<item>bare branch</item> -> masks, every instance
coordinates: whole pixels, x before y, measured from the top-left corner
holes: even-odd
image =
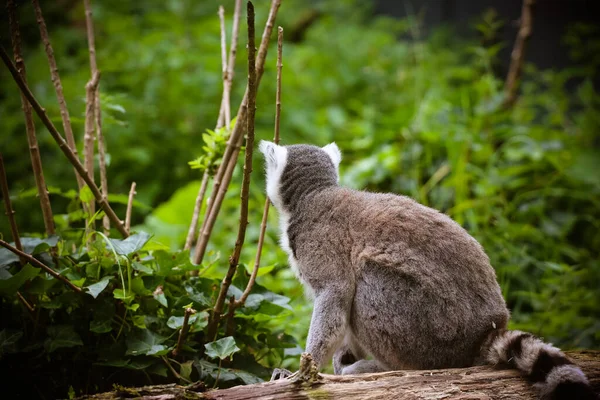
[[[231,162],[235,167],[235,161],[239,153],[243,138],[245,127],[243,123],[236,123],[229,139],[227,147],[223,155],[221,164],[218,170],[214,180],[211,198],[211,205],[209,210],[207,210],[199,238],[195,248],[195,252],[193,260],[195,264],[200,264],[204,256],[209,238],[231,179],[233,168]],[[273,29],[276,16],[282,0],[272,0],[269,14],[261,40],[261,44],[256,57],[256,86],[258,87],[262,76],[270,38]],[[244,121],[246,118],[246,107],[248,99],[248,88],[246,88],[246,92],[238,110],[237,121]]]
[[[84,163],[89,178],[94,182],[94,147],[95,131],[94,127],[95,123],[94,115],[95,107],[95,95],[99,80],[100,75],[97,70],[86,85],[86,98],[85,121],[84,146]],[[86,205],[89,220],[86,226],[94,226],[94,221],[93,216],[95,212],[95,203],[92,201]]]
[[[32,256],[14,247],[8,243],[0,239],[0,246],[4,247],[15,254],[24,259],[33,266],[43,269],[43,270],[64,283],[72,289],[77,292],[82,292],[81,288],[77,287],[66,278],[55,271],[51,268],[47,266]]]
[[[135,193],[136,195],[136,182],[132,182],[129,194],[126,212],[125,224],[125,228],[128,233],[130,232],[131,220],[132,209]]]
[[[254,124],[255,120],[257,79],[256,68],[256,50],[255,46],[254,7],[251,1],[247,1],[247,8],[248,42],[248,100],[245,105],[246,111],[246,129],[247,133],[246,138],[245,155],[241,193],[240,217],[237,237],[233,252],[229,260],[229,268],[221,285],[220,291],[211,316],[207,330],[207,336],[211,341],[216,332],[227,294],[233,276],[237,267],[242,248],[245,240],[246,229],[248,224],[248,208],[249,188],[252,169],[252,159],[254,143]],[[236,303],[232,302],[232,306]]]
[[[239,23],[241,11],[241,0],[236,0],[233,18],[232,36],[229,56],[226,69],[224,69],[223,80],[224,85],[223,90],[222,100],[217,127],[221,127],[224,125],[228,130],[230,129],[231,117],[230,96],[234,71],[237,48],[237,44],[239,33]],[[223,120],[226,122],[223,124]]]
[[[527,39],[531,36],[533,19],[532,10],[535,0],[523,0],[520,22],[520,26],[511,55],[511,61],[505,85],[505,95],[504,106],[508,108],[512,106],[517,101],[517,83],[521,75]]]
[[[55,233],[55,229],[52,210],[48,192],[44,176],[41,158],[35,131],[35,127],[30,105],[22,93],[21,98],[22,107],[25,117],[26,130],[29,147],[30,156],[42,212],[46,232],[49,236]],[[7,6],[9,21],[11,38],[17,73],[24,83],[26,82],[26,71],[24,62],[22,57],[19,24],[16,15],[14,0],[7,0]]]
[[[180,375],[173,367],[166,356],[162,356],[161,358],[171,372],[176,378],[189,384],[193,383],[189,380]]]
[[[17,292],[17,296],[20,302],[27,308],[30,313],[32,313],[36,310],[35,309],[25,298],[18,290]]]
[[[240,299],[235,302],[234,307],[239,307],[243,305],[248,297],[255,282],[260,264],[261,256],[266,230],[270,201],[267,197],[265,201],[261,223],[256,255],[252,272],[248,283]],[[277,64],[276,106],[275,118],[274,137],[274,142],[278,145],[280,138],[280,124],[281,102],[281,87],[282,65],[283,28],[278,26],[278,41]]]
[[[180,329],[178,340],[175,348],[172,353],[175,357],[180,353],[182,345],[189,330],[189,317],[197,312],[192,308],[186,308],[184,315],[184,318],[181,330]]]
[[[106,148],[102,131],[101,117],[100,96],[99,97],[100,90],[99,85],[96,89],[95,102],[94,101],[95,109],[95,120],[96,134],[98,142],[99,164],[100,175],[102,195],[104,200],[107,201],[108,195],[108,185],[106,167]],[[103,227],[106,235],[108,235],[110,228],[110,221],[106,215],[103,216]]]
[[[8,184],[2,155],[0,152],[0,188],[2,191],[2,196],[4,201],[5,213],[9,221],[11,229],[11,232],[15,246],[19,250],[23,250],[19,235],[18,230],[14,216],[15,212],[12,208],[12,206],[10,198]],[[24,259],[22,259],[23,264]]]
[[[89,177],[84,167],[55,127],[48,117],[45,111],[37,101],[24,80],[22,79],[3,46],[0,45],[0,57],[10,72],[20,89],[56,142],[63,153],[76,169],[78,173],[83,179],[90,189],[95,198],[107,215],[111,222],[124,237],[128,237],[129,235],[124,226],[110,206],[107,200],[104,200],[99,189]]]
[[[36,19],[39,26],[40,34],[47,56],[50,69],[51,77],[55,90],[60,109],[63,127],[67,143],[75,155],[78,156],[76,145],[69,114],[60,78],[56,61],[54,55],[53,49],[51,45],[48,32],[38,0],[32,0],[33,7],[36,15]],[[75,170],[78,187],[80,191],[84,184],[83,180],[80,177]]]
[[[208,169],[204,171],[202,182],[196,199],[191,222],[186,239],[184,250],[188,250],[191,249],[199,220],[199,216],[201,212],[206,190],[208,186],[209,174]]]

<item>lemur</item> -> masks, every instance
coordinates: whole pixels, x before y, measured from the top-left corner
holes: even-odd
[[[263,140],[259,145],[266,161],[267,195],[280,214],[281,246],[289,255],[289,263],[302,283],[314,294],[314,307],[305,348],[320,369],[333,358],[334,373],[349,374],[406,369],[433,369],[504,363],[516,368],[533,381],[543,399],[597,399],[585,375],[563,352],[529,333],[507,329],[509,313],[493,268],[482,246],[457,223],[446,215],[404,196],[354,190],[339,185],[340,150],[334,142],[322,148],[310,145],[280,146]]]

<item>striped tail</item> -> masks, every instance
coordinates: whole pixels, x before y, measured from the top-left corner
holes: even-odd
[[[533,382],[539,391],[542,399],[547,400],[573,400],[577,399],[588,400],[594,400],[598,399],[581,369],[568,359],[566,355],[557,348],[540,340],[532,334],[519,331],[497,330],[491,334],[482,350],[482,355],[489,364],[498,364],[502,363],[510,365],[522,372]]]

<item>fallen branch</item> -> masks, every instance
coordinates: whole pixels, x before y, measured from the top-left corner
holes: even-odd
[[[522,67],[525,51],[527,41],[531,35],[532,31],[532,20],[533,22],[532,10],[535,0],[523,0],[520,22],[520,26],[511,55],[511,61],[505,84],[505,95],[504,106],[508,108],[512,106],[516,101],[517,97],[517,83],[521,75]]]
[[[364,400],[369,399],[388,400],[477,399],[534,400],[539,398],[532,384],[520,375],[517,371],[489,366],[480,366],[471,368],[453,369],[397,371],[380,373],[340,376],[320,374],[313,381],[309,373],[307,381],[286,379],[205,392],[197,392],[202,385],[195,384],[188,386],[172,385],[146,386],[134,389],[141,399],[157,399],[166,400],[177,399],[234,400],[269,399],[325,399]],[[600,351],[595,351],[566,352],[581,368],[588,378],[596,393],[600,392]],[[120,393],[110,392],[89,396],[80,399],[110,400],[122,398]]]
[[[233,252],[229,260],[229,268],[221,285],[220,291],[211,315],[207,330],[207,338],[211,341],[215,337],[228,290],[237,267],[245,239],[246,230],[248,223],[248,212],[249,190],[250,181],[252,170],[252,160],[255,134],[254,129],[256,105],[257,76],[256,71],[255,23],[254,7],[251,1],[247,1],[248,59],[248,67],[247,102],[245,103],[246,113],[246,138],[245,155],[241,193],[240,216],[237,236]]]
[[[50,69],[51,77],[55,90],[60,109],[61,117],[66,140],[73,153],[78,157],[76,145],[69,114],[62,86],[54,53],[50,41],[48,32],[39,2],[38,0],[32,0],[33,7],[35,12],[37,22],[39,26],[40,34],[47,56]],[[75,169],[75,174],[79,190],[83,189],[84,183]]]
[[[33,266],[40,268],[55,278],[63,282],[72,289],[77,292],[82,292],[81,288],[77,287],[66,278],[58,273],[48,266],[44,264],[32,256],[14,247],[8,243],[0,239],[0,246],[4,247],[15,254],[24,259]]]
[[[3,46],[0,45],[0,56],[10,72],[21,91],[25,96],[58,145],[62,152],[76,169],[78,173],[89,187],[96,200],[108,216],[111,222],[124,237],[130,236],[125,229],[123,224],[109,204],[107,200],[103,198],[100,191],[93,181],[89,177],[85,169],[79,160],[75,155],[48,117],[45,111],[37,101],[24,80],[20,76]]]
[[[35,131],[35,127],[31,110],[31,106],[24,95],[25,94],[21,94],[21,103],[25,118],[25,123],[31,161],[38,194],[40,202],[46,232],[49,236],[55,233],[55,229],[51,205],[43,171],[42,162]],[[26,80],[26,71],[24,62],[22,57],[20,33],[18,20],[16,14],[15,5],[13,0],[7,0],[7,6],[9,21],[11,38],[16,67],[17,75],[25,84]]]
[[[200,264],[204,256],[208,242],[226,192],[230,182],[243,139],[243,135],[245,126],[241,123],[236,123],[230,137],[225,151],[222,158],[222,162],[215,177],[212,190],[210,211],[207,210],[201,231],[195,248],[195,252],[193,260],[195,264]],[[260,46],[256,58],[256,86],[258,88],[263,72],[271,34],[273,29],[278,10],[282,0],[272,0],[269,15],[263,33]],[[237,122],[246,120],[246,107],[248,100],[248,87],[246,90],[236,118]]]

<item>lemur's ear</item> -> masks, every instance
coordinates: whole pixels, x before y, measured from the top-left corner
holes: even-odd
[[[282,153],[285,154],[285,148],[269,141],[261,140],[259,144],[259,150],[261,151],[265,158],[266,163],[268,167],[276,167],[280,164]]]
[[[329,155],[333,163],[336,168],[338,167],[341,161],[342,157],[341,151],[335,143],[336,142],[333,142],[321,148]]]

